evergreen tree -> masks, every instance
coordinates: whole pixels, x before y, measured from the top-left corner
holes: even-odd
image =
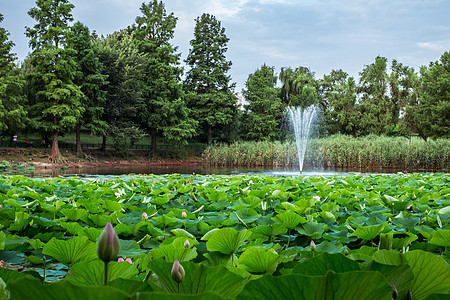
[[[79,86],[83,94],[80,103],[84,109],[82,117],[77,120],[76,129],[76,148],[77,154],[81,154],[82,151],[80,138],[82,126],[87,128],[94,134],[106,135],[107,123],[101,120],[104,109],[103,105],[105,100],[105,96],[106,92],[102,89],[106,84],[107,75],[101,74],[102,66],[97,56],[98,51],[91,39],[89,28],[78,22],[71,27],[72,34],[69,43],[70,47],[75,50],[74,57],[78,67],[74,77],[74,83]]]
[[[420,88],[420,94],[416,105],[411,107],[410,113],[415,123],[419,135],[426,140],[429,137],[434,138],[443,137],[447,138],[450,137],[450,52],[446,52],[441,56],[439,61],[433,62],[427,67],[422,67],[421,72],[422,82]]]
[[[14,62],[17,59],[11,51],[14,44],[8,37],[9,33],[4,28],[0,27],[0,132],[1,139],[7,133],[10,135],[12,144],[12,136],[25,127],[26,111],[24,110],[25,100],[22,90],[24,83],[24,79]],[[3,20],[3,15],[0,13],[0,24]]]
[[[182,144],[194,135],[197,121],[189,117],[189,110],[186,106],[180,81],[180,77],[183,72],[182,68],[178,67],[180,55],[176,53],[176,48],[170,44],[176,26],[177,20],[173,13],[167,15],[164,4],[155,0],[147,4],[143,3],[140,9],[143,15],[136,19],[137,26],[134,31],[134,36],[140,52],[146,56],[142,81],[143,85],[142,104],[138,110],[139,121],[152,137],[151,148],[154,156],[156,152],[156,139],[158,133],[162,133],[166,140]]]
[[[31,63],[35,71],[30,75],[34,98],[30,111],[33,127],[43,132],[51,132],[53,136],[51,160],[60,160],[60,155],[58,141],[58,135],[72,130],[84,111],[80,101],[83,96],[79,88],[73,81],[77,67],[73,57],[74,50],[68,47],[68,40],[70,33],[69,22],[73,20],[71,13],[74,6],[66,0],[36,0],[36,7],[30,9],[28,13],[37,22],[33,28],[26,27],[26,34],[30,39],[29,44],[33,51],[31,55]]]
[[[389,95],[389,76],[387,72],[387,58],[377,56],[373,64],[365,66],[360,74],[360,78],[358,90],[360,94],[361,100],[359,104],[359,109],[361,113],[360,126],[363,132],[375,134],[382,134],[386,133],[396,125],[398,120],[398,106]]]
[[[247,111],[244,120],[244,125],[246,130],[245,134],[248,139],[255,140],[273,140],[279,138],[279,130],[284,107],[279,96],[280,92],[276,86],[277,78],[274,73],[274,67],[270,67],[263,65],[262,67],[249,76],[245,84],[245,88],[242,92],[244,97],[248,104],[244,106]]]
[[[190,68],[186,75],[185,85],[189,95],[189,107],[193,109],[195,116],[202,126],[206,127],[208,144],[210,144],[212,139],[212,128],[224,125],[228,125],[235,119],[237,107],[237,100],[235,95],[233,94],[234,84],[230,84],[231,77],[226,74],[229,70],[231,66],[231,62],[226,60],[227,44],[229,40],[225,33],[225,29],[221,26],[221,22],[216,19],[214,15],[204,14],[197,18],[194,30],[194,39],[190,42],[191,48],[187,57],[186,62]]]
[[[108,134],[112,137],[117,148],[125,148],[142,137],[142,130],[139,129],[137,117],[139,108],[142,104],[141,94],[142,96],[141,78],[145,61],[143,55],[139,52],[136,44],[132,36],[128,30],[121,30],[105,37],[95,40],[95,44],[98,49],[100,62],[103,66],[102,74],[107,75],[108,84],[103,88],[106,92],[106,100],[104,103],[104,112],[102,118],[108,125]],[[107,135],[103,135],[103,140],[102,149],[106,148]]]
[[[326,107],[323,111],[328,132],[332,134],[338,133],[355,135],[358,128],[359,115],[356,102],[357,98],[355,81],[353,77],[349,77],[347,73],[341,70],[332,70],[329,75],[325,75],[321,83],[321,91],[322,99],[321,101],[322,107]]]

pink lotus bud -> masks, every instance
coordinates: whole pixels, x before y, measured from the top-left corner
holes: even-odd
[[[130,259],[132,258],[127,258],[124,260],[131,264],[133,264],[132,260]]]
[[[311,239],[310,245],[310,249],[313,251],[315,251],[316,247],[316,245],[314,241],[312,240]]]
[[[148,218],[148,216],[146,212],[143,212],[142,215],[142,219],[147,220]]]
[[[97,252],[98,257],[105,262],[108,262],[115,259],[119,253],[120,247],[120,243],[117,235],[115,232],[113,227],[109,221],[105,226],[103,230],[98,239],[98,243]]]
[[[187,214],[184,210],[181,214],[181,215],[184,220],[187,216]]]
[[[184,269],[177,259],[176,258],[173,264],[171,275],[173,280],[178,283],[182,282],[185,276],[185,272]]]
[[[190,244],[188,239],[186,239],[186,241],[184,242],[184,246],[187,250],[189,248]]]
[[[312,197],[318,201],[320,201],[321,197],[320,199],[320,196],[314,196]]]
[[[118,262],[123,262],[125,260],[121,257],[119,257],[118,260]]]

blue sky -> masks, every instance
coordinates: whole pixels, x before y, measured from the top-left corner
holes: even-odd
[[[444,52],[450,50],[450,1],[446,0],[303,0],[165,0],[167,13],[173,12],[178,19],[178,23],[173,44],[179,47],[183,60],[187,55],[190,47],[189,43],[193,36],[194,20],[203,13],[214,14],[222,23],[230,40],[228,46],[227,57],[233,64],[230,74],[233,82],[237,83],[236,91],[241,91],[248,76],[264,64],[275,67],[277,74],[282,67],[291,67],[306,66],[316,73],[316,79],[321,78],[335,69],[342,69],[356,78],[364,66],[372,63],[377,55],[383,56],[389,59],[389,63],[394,59],[417,70],[422,66],[439,59]],[[108,34],[131,25],[140,13],[139,8],[143,1],[129,0],[71,0],[75,7],[73,14],[75,21],[80,21],[99,34]],[[17,45],[14,49],[21,61],[29,51],[24,26],[33,26],[34,20],[27,15],[27,11],[36,4],[33,0],[0,0],[0,11],[5,19],[0,25],[10,31],[10,39]]]

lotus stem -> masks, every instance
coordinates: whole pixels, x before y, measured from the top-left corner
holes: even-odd
[[[104,286],[107,286],[108,284],[108,264],[110,263],[105,261],[104,264],[105,268],[104,266]]]

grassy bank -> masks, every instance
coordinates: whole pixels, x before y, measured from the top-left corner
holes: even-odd
[[[346,168],[393,168],[413,170],[448,170],[450,163],[450,139],[430,140],[426,142],[418,138],[371,136],[357,138],[341,135],[335,135],[327,138],[311,140],[305,157],[305,166],[314,167],[320,166]],[[234,165],[270,166],[283,165],[296,165],[296,151],[294,142],[237,142],[229,145],[219,144],[208,147],[204,152],[202,158],[204,163],[215,165],[229,166]]]

